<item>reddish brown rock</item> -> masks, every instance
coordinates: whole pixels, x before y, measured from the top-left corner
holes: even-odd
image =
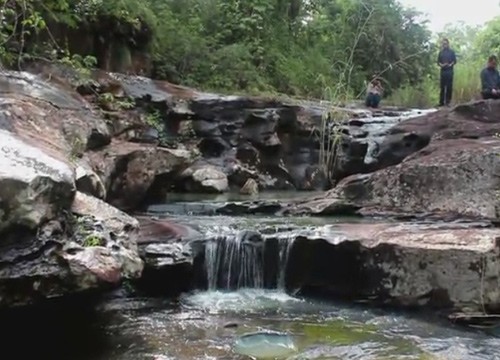
[[[484,310],[496,312],[500,311],[500,294],[498,290],[500,249],[499,244],[500,230],[477,223],[434,224],[414,223],[358,223],[354,224],[336,224],[309,234],[305,233],[296,238],[289,256],[287,276],[287,287],[294,290],[299,289],[306,294],[318,294],[370,302],[412,307],[426,306],[473,311]]]

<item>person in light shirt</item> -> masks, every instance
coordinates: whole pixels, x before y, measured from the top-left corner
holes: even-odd
[[[383,88],[380,81],[377,77],[373,77],[371,81],[370,81],[368,85],[367,90],[365,105],[370,108],[378,108],[383,92]]]

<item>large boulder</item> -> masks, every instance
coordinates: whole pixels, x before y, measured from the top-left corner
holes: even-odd
[[[168,190],[174,182],[176,175],[191,164],[193,155],[187,150],[168,149],[152,145],[118,141],[113,141],[110,145],[99,151],[91,151],[87,153],[89,160],[96,172],[103,181],[107,192],[106,201],[122,209],[129,209],[137,207],[145,200],[149,190],[153,191],[151,187],[155,184],[154,191]]]
[[[449,309],[473,311],[500,311],[500,293],[498,289],[500,259],[499,229],[486,227],[479,223],[430,224],[420,223],[385,223],[359,224],[337,224],[313,233],[300,235],[295,239],[289,257],[286,280],[288,289],[300,290],[304,294],[319,294],[400,306],[432,306]]]
[[[74,174],[73,170],[69,164],[61,160],[53,158],[37,148],[23,142],[12,134],[4,130],[0,130],[0,142],[2,146],[0,150],[0,231],[15,225],[26,227],[33,230],[38,228],[42,223],[56,217],[62,209],[69,208],[73,200],[75,191]]]
[[[2,146],[0,153],[0,213],[0,307],[29,304],[41,299],[63,296],[72,293],[118,285],[123,277],[137,278],[143,268],[135,244],[138,222],[97,199],[75,192],[75,175],[72,167],[66,162],[53,157],[41,149],[25,143],[11,133],[0,129],[0,139]]]
[[[224,172],[213,166],[209,165],[196,165],[191,167],[190,167],[181,173],[179,183],[183,185],[178,185],[178,188],[188,192],[199,193],[222,193],[229,190],[228,178]]]
[[[30,304],[44,299],[63,296],[89,290],[99,290],[118,285],[123,278],[135,278],[141,275],[142,265],[135,242],[138,225],[136,221],[101,201],[75,191],[79,188],[87,193],[101,197],[105,197],[105,190],[100,179],[82,156],[85,151],[94,150],[107,146],[111,139],[105,120],[92,110],[88,103],[65,84],[44,81],[41,77],[26,73],[12,72],[0,72],[0,174],[0,307]],[[124,225],[116,227],[117,218]]]
[[[81,156],[85,150],[100,148],[110,143],[111,139],[110,133],[105,120],[96,113],[83,98],[73,91],[69,85],[45,81],[43,77],[24,72],[16,72],[0,71],[0,96],[2,100],[0,104],[0,128],[11,131],[31,143],[35,141],[46,149],[54,149],[63,154],[68,158],[75,158]]]

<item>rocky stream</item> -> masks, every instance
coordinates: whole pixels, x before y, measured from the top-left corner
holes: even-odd
[[[0,320],[7,333],[2,339],[2,352],[20,358],[43,357],[53,359],[276,359],[500,359],[498,331],[500,303],[500,231],[498,224],[500,145],[500,101],[478,101],[439,110],[382,109],[374,112],[346,105],[333,112],[331,103],[216,95],[139,77],[97,71],[74,91],[69,81],[74,73],[60,68],[35,67],[28,72],[0,72]],[[349,114],[334,126],[340,136],[331,173],[320,167],[322,152],[320,129],[327,113]]]

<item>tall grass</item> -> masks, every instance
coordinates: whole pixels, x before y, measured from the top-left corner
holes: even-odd
[[[384,103],[391,105],[416,108],[426,108],[435,107],[439,101],[439,72],[438,71],[428,76],[418,85],[406,85],[396,90],[391,96],[384,100]],[[469,61],[462,63],[458,63],[455,68],[453,90],[452,104],[457,104],[467,102],[475,99],[479,99],[481,86],[480,79],[480,73],[484,65],[484,61]]]

